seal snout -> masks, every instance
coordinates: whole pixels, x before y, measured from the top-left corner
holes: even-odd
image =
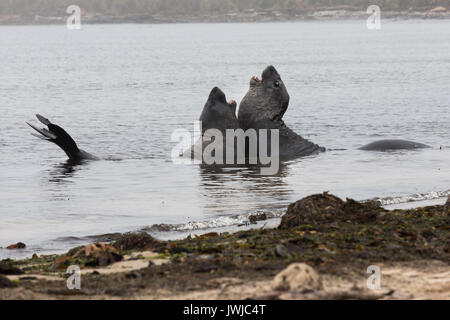
[[[280,79],[280,76],[274,66],[270,65],[263,71],[262,76],[262,81]]]
[[[237,107],[237,103],[235,100],[231,99],[231,100],[227,102],[225,93],[219,88],[218,87],[214,87],[211,92],[208,99],[209,104],[208,105],[212,107],[217,105],[217,101],[221,106],[226,106],[230,107],[233,111],[235,111]]]
[[[216,87],[214,87],[211,92],[209,96],[209,100],[213,100],[226,103],[226,98],[224,93],[220,88]]]

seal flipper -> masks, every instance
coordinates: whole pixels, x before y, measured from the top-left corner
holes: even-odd
[[[52,123],[46,118],[38,114],[36,114],[37,119],[42,123],[47,126]]]
[[[68,133],[62,128],[52,123],[46,118],[38,114],[36,116],[39,121],[44,124],[48,126],[48,130],[44,128],[40,129],[31,124],[27,122],[27,124],[43,136],[31,134],[45,140],[52,142],[59,146],[67,155],[71,160],[96,159],[96,157],[89,154],[79,149],[76,143]]]
[[[42,136],[43,135],[34,134],[36,133],[32,133],[30,134],[38,138],[44,140],[49,141],[52,139]]]

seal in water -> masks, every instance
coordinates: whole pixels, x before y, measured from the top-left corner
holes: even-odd
[[[279,129],[279,144],[280,160],[289,160],[325,151],[325,148],[319,146],[303,138],[287,127],[282,119],[288,107],[290,98],[286,88],[278,72],[273,66],[269,66],[262,72],[262,81],[255,76],[250,81],[250,88],[240,104],[238,117],[240,126],[243,130],[253,129],[257,130],[262,129]]]
[[[59,126],[52,123],[44,117],[38,114],[36,114],[37,119],[42,123],[48,127],[48,130],[44,128],[40,129],[27,122],[28,125],[41,134],[42,135],[38,135],[33,133],[31,134],[41,139],[49,141],[54,143],[57,145],[66,153],[70,160],[77,162],[84,160],[98,160],[98,158],[78,148],[77,144],[75,142],[67,132]]]
[[[226,155],[226,130],[231,129],[235,130],[239,128],[239,123],[236,116],[236,112],[237,104],[234,100],[226,101],[226,97],[222,90],[215,86],[210,93],[208,98],[205,104],[199,120],[200,120],[202,126],[201,137],[191,148],[184,153],[184,156],[199,159],[203,159],[203,153],[208,146],[211,145],[213,138],[210,134],[211,130],[219,131],[222,135],[224,139],[223,141],[217,144],[216,152],[221,146],[225,149],[221,149],[224,159]],[[202,152],[202,155],[197,153]]]
[[[430,146],[424,144],[411,141],[403,140],[380,140],[382,141],[377,141],[369,144],[358,149],[361,150],[372,151],[385,151],[406,150],[419,149],[426,148],[430,148]]]
[[[202,135],[209,129],[215,129],[219,130],[223,133],[225,133],[227,129],[235,129],[239,128],[239,123],[236,114],[237,103],[233,100],[229,102],[226,101],[226,97],[222,90],[215,86],[211,91],[200,117],[200,121],[202,122]]]

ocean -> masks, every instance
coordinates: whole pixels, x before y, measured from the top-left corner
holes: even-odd
[[[0,258],[20,258],[38,254],[60,253],[72,247],[100,239],[96,235],[144,230],[159,238],[169,239],[207,232],[248,228],[248,214],[265,213],[270,217],[269,225],[275,225],[289,203],[311,194],[328,191],[339,196],[364,200],[378,198],[386,206],[413,206],[431,203],[443,203],[450,192],[450,20],[383,21],[382,30],[368,30],[365,21],[354,21],[237,24],[83,25],[82,30],[69,30],[64,26],[0,26],[0,110],[2,117],[0,141],[0,248]],[[177,144],[170,139],[176,129],[193,130],[211,89],[216,85],[239,103],[248,89],[250,76],[259,75],[267,65],[274,65],[280,73],[291,97],[284,119],[288,126],[304,137],[327,148],[327,152],[284,163],[276,176],[261,176],[259,170],[244,168],[212,170],[193,164],[174,164],[170,151]],[[42,114],[68,131],[81,148],[103,159],[72,167],[66,161],[66,155],[56,146],[34,138],[25,121],[37,124],[35,113]],[[429,144],[431,149],[382,153],[357,150],[363,145],[379,139],[407,139]],[[6,246],[20,241],[28,244],[25,250],[6,250]]]

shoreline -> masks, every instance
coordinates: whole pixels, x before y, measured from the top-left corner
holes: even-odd
[[[133,233],[146,232],[157,240],[164,241],[173,241],[182,240],[194,234],[201,235],[214,232],[219,233],[227,232],[230,233],[235,233],[263,227],[272,229],[278,226],[284,213],[278,210],[275,212],[270,211],[244,214],[228,217],[231,219],[236,219],[236,223],[227,225],[206,227],[202,225],[207,224],[216,225],[215,219],[209,220],[190,221],[183,224],[158,224],[139,229],[118,231],[105,233],[80,236],[73,236],[69,235],[66,237],[71,239],[72,244],[66,244],[60,249],[46,250],[43,248],[32,249],[34,246],[29,247],[27,242],[26,253],[15,256],[0,256],[0,260],[5,259],[22,260],[31,258],[34,254],[45,255],[61,255],[74,246],[86,245],[92,242],[110,242],[119,238],[124,234],[129,233]],[[391,203],[386,203],[380,202],[381,207],[390,210],[402,210],[415,209],[439,205],[443,205],[450,191],[446,191],[447,195],[437,198],[413,200],[398,203],[394,201]],[[5,247],[0,246],[0,250],[4,250],[11,251]],[[58,238],[52,241],[61,241],[65,242],[68,240],[62,240]],[[380,201],[380,199],[376,198],[372,201]],[[201,225],[197,229],[195,225]],[[19,238],[13,240],[23,240]],[[14,253],[23,253],[21,252],[11,252]]]
[[[42,256],[21,260],[4,260],[0,262],[0,299],[233,299],[415,299],[450,299],[450,253],[448,239],[449,232],[450,206],[437,205],[413,209],[385,210],[374,202],[360,203],[350,199],[344,201],[326,193],[308,197],[290,205],[278,228],[259,228],[233,233],[209,233],[178,240],[160,241],[146,234],[124,234],[109,243],[95,243],[74,248],[63,255]],[[83,285],[80,290],[67,290],[65,269],[71,265],[80,265]],[[380,266],[384,281],[382,288],[375,291],[366,289],[367,269],[371,265]],[[281,288],[276,276],[291,266],[300,268],[288,285]]]
[[[234,12],[218,14],[198,15],[147,14],[136,15],[114,16],[86,14],[82,14],[81,23],[84,24],[162,24],[185,23],[248,23],[281,22],[318,21],[332,21],[361,20],[365,21],[371,16],[364,11],[354,8],[349,9],[329,8],[330,9],[316,10],[294,11],[285,10],[281,11],[258,11]],[[438,7],[425,10],[397,11],[381,11],[381,19],[394,20],[446,20],[450,19],[450,10]],[[47,16],[42,16],[0,15],[0,25],[52,25],[65,24],[68,16],[59,16],[55,17]]]

